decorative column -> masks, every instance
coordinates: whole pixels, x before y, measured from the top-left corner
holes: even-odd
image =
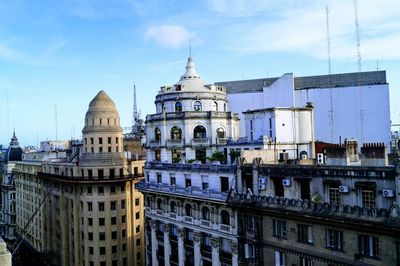
[[[185,262],[185,251],[184,246],[185,230],[182,228],[177,228],[178,242],[178,256],[179,256],[178,260],[179,266],[184,266]]]
[[[211,238],[212,254],[212,265],[215,266],[219,266],[221,265],[219,256],[220,244],[220,239],[218,238]]]
[[[238,167],[236,177],[236,189],[238,193],[242,193],[243,192],[242,175],[242,171],[240,167]]]
[[[238,243],[236,242],[231,241],[231,242],[230,246],[231,244],[232,258],[232,266],[238,266]]]
[[[253,161],[253,167],[252,171],[253,181],[253,187],[252,189],[253,195],[259,195],[259,190],[258,186],[259,180],[259,165],[260,161],[259,158],[255,158]]]
[[[169,235],[171,227],[170,224],[165,224],[163,225],[164,233],[164,258],[165,266],[170,266],[170,262],[171,248],[170,244]]]
[[[158,242],[156,234],[157,223],[155,220],[151,220],[151,232],[152,256],[152,265],[154,266],[158,266],[157,252]]]
[[[201,258],[200,243],[202,236],[200,232],[195,232],[193,233],[194,251],[194,265],[202,265],[201,262]]]

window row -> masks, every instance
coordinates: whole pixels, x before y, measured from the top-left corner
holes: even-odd
[[[204,139],[207,137],[207,133],[205,127],[201,125],[199,125],[194,128],[193,133],[193,138],[196,139]],[[176,126],[174,126],[171,130],[170,132],[170,136],[171,140],[182,140],[182,129]],[[216,131],[217,138],[222,139],[226,137],[225,131],[223,127],[219,127]],[[155,140],[156,141],[161,141],[161,132],[160,128],[157,127],[154,132]]]
[[[117,125],[118,119],[114,118],[99,118],[97,119],[93,118],[91,119],[86,119],[86,125],[113,125]],[[90,124],[88,123],[91,122]],[[97,123],[98,121],[98,124]]]
[[[95,143],[95,138],[91,137],[92,138],[84,138],[84,144],[87,145],[94,145]],[[108,144],[112,144],[112,137],[104,137],[104,143],[104,144]],[[120,144],[118,143],[122,142],[122,138],[118,137],[115,137],[115,144]],[[103,137],[98,137],[97,140],[98,140],[96,144],[103,144]],[[106,139],[107,141],[107,143],[105,141]]]
[[[359,255],[367,257],[377,257],[379,254],[379,247],[378,243],[379,239],[375,236],[358,234],[358,245]],[[344,250],[343,231],[334,229],[329,229],[325,229],[325,248],[342,251]],[[312,227],[312,225],[304,224],[297,224],[297,241],[302,243],[313,244],[314,242]],[[277,220],[273,219],[273,236],[280,238],[287,238],[287,232],[286,221],[282,220]]]
[[[98,211],[105,211],[105,202],[97,202],[97,207]],[[111,201],[110,204],[110,210],[112,211],[117,209],[116,204],[117,206],[117,201]],[[93,202],[87,202],[87,210],[89,211],[93,211],[94,207],[93,209],[94,206]],[[120,201],[120,209],[125,209],[125,199],[124,199]],[[81,208],[82,210],[83,208],[83,203],[82,201],[80,202]]]
[[[224,108],[220,110],[219,107],[218,103],[215,100],[211,105],[211,111],[222,111],[226,111],[226,103],[224,103],[223,107]],[[193,103],[193,110],[196,111],[201,111],[203,110],[203,106],[201,102],[200,101],[196,101],[194,102]],[[184,111],[182,102],[178,101],[179,102],[176,102],[174,107],[175,112],[180,112]],[[164,111],[164,106],[163,109]]]

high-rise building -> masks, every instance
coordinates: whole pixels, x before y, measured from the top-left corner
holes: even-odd
[[[155,99],[157,113],[146,117],[147,157],[145,183],[138,183],[138,189],[145,194],[146,216],[146,233],[147,265],[237,265],[237,222],[235,212],[226,205],[227,193],[234,181],[234,166],[220,164],[227,155],[219,148],[226,143],[228,138],[236,138],[238,134],[238,117],[227,110],[227,103],[225,87],[217,85],[206,85],[197,73],[192,58],[188,58],[186,71],[175,85],[162,87]]]
[[[82,265],[86,266],[99,265],[106,266],[143,265],[145,260],[144,249],[143,206],[143,195],[134,188],[138,178],[143,175],[143,169],[144,161],[127,159],[123,150],[122,128],[120,126],[120,119],[114,103],[104,91],[100,91],[90,103],[86,115],[82,141],[73,141],[64,158],[49,156],[42,159],[40,170],[28,166],[22,162],[18,175],[18,195],[20,219],[20,234],[25,234],[24,229],[32,216],[32,209],[37,209],[41,211],[32,219],[33,231],[28,230],[26,242],[44,255],[51,259],[52,263],[60,265]],[[22,204],[27,202],[32,200],[32,204]]]

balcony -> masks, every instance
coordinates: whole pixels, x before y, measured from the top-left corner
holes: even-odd
[[[178,148],[183,147],[184,143],[183,139],[169,139],[168,141],[167,139],[166,146],[168,148]]]
[[[150,140],[149,144],[149,148],[160,148],[161,145],[161,141],[159,140]]]
[[[143,182],[139,182],[136,186],[137,189],[142,192],[153,192],[160,193],[165,192],[169,194],[181,195],[181,196],[197,198],[202,199],[206,198],[223,201],[227,201],[228,193],[226,192],[221,192],[210,190],[203,190],[200,188],[190,187],[192,188],[176,187],[174,189],[170,186],[165,184],[147,183]]]
[[[217,138],[217,145],[226,145],[227,144],[227,140],[229,139],[226,138]]]
[[[234,173],[236,169],[236,165],[218,164],[194,164],[172,163],[151,162],[147,162],[145,168],[148,170],[169,170],[186,171],[197,172],[206,171],[210,172],[229,173]]]
[[[229,112],[206,111],[205,111],[186,111],[182,112],[168,112],[150,115],[146,115],[146,121],[148,122],[164,120],[180,119],[178,120],[185,119],[193,118],[200,119],[218,118],[227,119],[238,119],[238,114]]]
[[[224,231],[229,232],[231,228],[229,225],[221,224],[220,225],[220,230]]]
[[[207,138],[196,138],[192,139],[191,145],[195,147],[208,147],[210,145],[210,141],[209,138],[205,137]]]

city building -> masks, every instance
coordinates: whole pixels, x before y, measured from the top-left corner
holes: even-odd
[[[16,239],[15,231],[16,227],[16,201],[15,180],[13,170],[15,167],[16,162],[22,160],[22,150],[20,146],[14,130],[13,136],[11,139],[9,147],[5,151],[2,155],[0,159],[0,171],[2,174],[1,195],[2,199],[2,218],[0,226],[0,232],[2,237],[6,240],[12,241]]]
[[[331,143],[339,143],[341,139],[357,139],[360,144],[384,142],[386,146],[390,147],[391,134],[390,123],[389,83],[387,83],[385,71],[372,71],[368,72],[348,73],[302,77],[296,77],[292,74],[285,74],[277,78],[267,78],[221,82],[215,83],[225,86],[227,90],[229,110],[238,113],[242,122],[244,117],[243,112],[250,110],[279,107],[304,107],[308,102],[312,102],[314,106],[315,140]],[[241,136],[245,136],[244,132],[245,126],[241,122]]]
[[[7,249],[7,248],[6,244],[2,238],[0,238],[0,265],[5,266],[11,266],[12,264],[12,259],[11,254]]]
[[[56,156],[52,151],[48,151],[48,155],[42,157],[34,153],[27,155],[26,160],[21,163],[17,171],[17,195],[20,237],[26,236],[25,242],[39,252],[53,264],[59,265],[106,266],[143,265],[145,261],[143,215],[143,195],[135,189],[135,185],[143,174],[144,161],[126,158],[123,148],[122,128],[120,126],[120,119],[114,103],[104,91],[100,91],[90,103],[86,115],[82,141],[72,141],[62,157],[58,150]],[[32,228],[24,229],[31,222]]]
[[[147,157],[145,182],[138,183],[138,189],[145,194],[146,218],[146,233],[147,265],[238,265],[237,244],[237,224],[235,211],[227,206],[226,200],[229,190],[234,181],[235,165],[223,164],[227,155],[221,147],[226,144],[228,139],[237,139],[239,132],[239,123],[238,116],[228,111],[225,87],[217,85],[206,85],[196,71],[192,58],[188,58],[186,71],[174,86],[162,86],[155,100],[157,113],[146,116]]]

